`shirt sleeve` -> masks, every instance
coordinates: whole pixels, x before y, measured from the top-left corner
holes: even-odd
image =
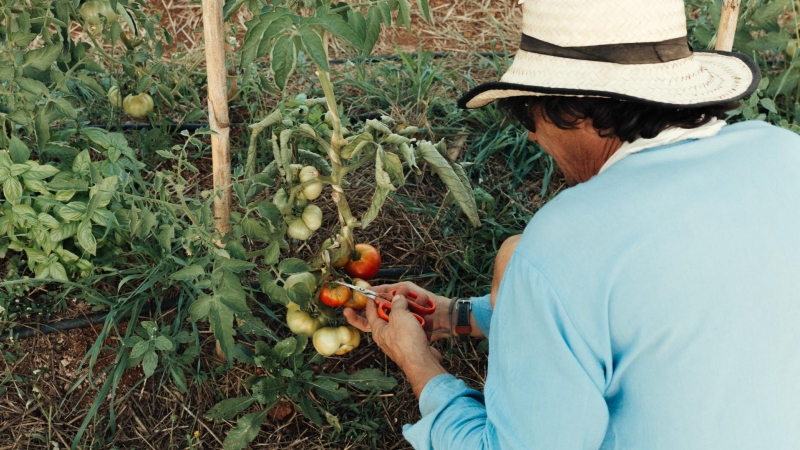
[[[608,409],[603,394],[606,387],[604,365],[587,342],[592,336],[584,337],[574,325],[557,294],[547,279],[523,256],[515,254],[508,267],[499,292],[492,318],[488,375],[482,395],[451,375],[438,375],[426,385],[420,397],[421,421],[404,427],[404,437],[417,449],[467,449],[598,450],[605,436],[608,420]]]
[[[490,334],[490,326],[492,315],[492,311],[490,297],[490,293],[482,297],[475,297],[471,298],[472,314],[475,319],[479,329],[480,329],[484,336],[488,337]]]

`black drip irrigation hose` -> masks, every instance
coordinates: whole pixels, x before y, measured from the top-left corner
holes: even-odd
[[[396,54],[390,55],[381,55],[366,57],[332,59],[328,60],[330,64],[343,64],[349,62],[399,61],[402,58]],[[154,127],[148,123],[135,123],[133,124],[109,125],[94,124],[86,127],[105,129],[109,131],[133,131],[146,130]],[[190,123],[186,124],[176,124],[164,125],[163,128],[169,133],[176,133],[184,131],[196,131],[200,129],[207,129],[211,127],[208,123]],[[346,117],[352,124],[373,119],[379,119],[381,114],[369,113]],[[474,55],[485,57],[499,57],[514,56],[501,52],[478,52]],[[438,52],[433,54],[434,59],[446,58],[452,56],[455,52]],[[246,127],[250,125],[249,123],[230,123],[228,127]],[[418,58],[420,53],[410,53],[411,58]],[[433,112],[437,114],[442,112],[440,108],[434,108]]]
[[[0,341],[5,341],[11,338],[18,339],[30,338],[38,334],[47,334],[79,328],[85,328],[89,326],[105,322],[109,313],[99,313],[84,317],[46,323],[38,324],[0,334]],[[375,278],[381,279],[398,280],[404,276],[411,275],[432,275],[436,273],[427,267],[397,267],[393,268],[380,269]],[[143,307],[140,314],[152,313],[159,307],[163,310],[173,309],[178,304],[178,298],[164,300],[160,305],[156,303],[151,303]],[[261,286],[257,283],[251,283],[251,288],[258,291]],[[126,318],[130,313],[126,312],[119,315],[121,319]]]
[[[329,59],[329,64],[342,64],[350,62],[363,62],[386,61],[397,61],[402,60],[400,56],[396,54],[390,55],[380,55],[364,57],[333,59]],[[472,54],[484,57],[499,57],[514,56],[512,55],[508,55],[504,52],[477,52]],[[437,52],[433,54],[433,59],[439,59],[452,56],[455,52],[448,51],[450,52]],[[409,55],[413,58],[417,58],[421,55],[418,53],[410,53]]]

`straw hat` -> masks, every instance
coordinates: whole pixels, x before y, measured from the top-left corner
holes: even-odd
[[[760,70],[750,58],[742,54],[717,51],[693,51],[688,45],[684,0],[524,0],[522,40],[512,65],[499,81],[478,85],[458,101],[461,108],[477,108],[502,98],[521,96],[561,95],[611,98],[668,107],[699,107],[738,100],[752,93],[760,81]]]

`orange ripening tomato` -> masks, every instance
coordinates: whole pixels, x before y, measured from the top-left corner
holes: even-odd
[[[326,305],[333,307],[339,307],[346,303],[351,297],[351,290],[345,286],[325,283],[321,288],[319,296],[320,300]]]
[[[376,248],[368,244],[362,243],[356,245],[352,257],[345,267],[345,272],[352,277],[367,280],[373,278],[377,274],[381,264],[381,259],[380,254]]]
[[[358,310],[366,308],[366,305],[369,298],[362,294],[357,291],[353,291],[351,297],[343,306]],[[364,280],[358,278],[354,278],[352,284],[359,287],[367,288],[371,288],[370,284]]]

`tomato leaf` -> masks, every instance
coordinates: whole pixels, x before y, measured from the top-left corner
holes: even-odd
[[[353,29],[351,25],[346,22],[340,15],[327,13],[319,17],[323,22],[324,28],[334,35],[344,39],[359,50],[363,50],[364,44],[362,40]]]
[[[398,186],[403,186],[405,179],[402,166],[402,163],[399,156],[393,153],[383,152],[384,166],[386,173],[388,173],[391,179],[392,183]]]
[[[376,189],[373,196],[371,205],[362,218],[362,227],[365,228],[376,218],[386,199],[391,191],[396,191],[396,188],[392,184],[390,175],[385,171],[383,162],[385,153],[380,147],[375,162]]]
[[[317,425],[322,426],[323,424],[322,420],[319,414],[313,406],[309,398],[303,395],[296,403],[296,405],[303,415]]]
[[[405,24],[407,31],[411,32],[411,26],[410,5],[408,0],[399,0],[398,3],[399,10],[397,16],[397,24],[401,26]]]
[[[179,270],[171,275],[170,279],[181,281],[191,281],[205,274],[203,267],[199,265],[190,265]]]
[[[285,306],[289,303],[290,299],[286,291],[282,287],[278,286],[276,281],[264,281],[260,276],[260,283],[262,291],[269,297],[272,301]]]
[[[269,338],[273,340],[277,340],[277,337],[270,328],[266,326],[262,320],[254,316],[251,312],[237,313],[237,318],[239,321],[239,327],[244,333],[253,334],[260,336]],[[273,314],[270,314],[274,320],[282,320]]]
[[[363,132],[350,140],[347,145],[342,148],[340,152],[342,158],[349,159],[359,154],[361,149],[368,143],[373,141],[373,137],[371,133],[367,132]]]
[[[271,67],[274,74],[275,85],[282,91],[285,88],[287,80],[294,69],[296,61],[295,54],[295,45],[293,40],[288,36],[282,34],[276,41],[271,53]]]
[[[223,9],[223,21],[227,21],[232,15],[236,13],[245,2],[245,0],[226,0]]]
[[[192,304],[189,309],[190,320],[194,322],[201,319],[206,318],[209,314],[211,308],[214,301],[213,297],[209,295],[201,295],[200,297],[196,298]]]
[[[270,407],[263,410],[245,415],[237,420],[237,426],[230,431],[223,442],[223,450],[239,450],[243,449],[258,436],[262,425],[266,418]]]
[[[255,402],[257,400],[252,396],[243,396],[224,400],[218,403],[206,412],[206,417],[217,420],[230,420]]]
[[[360,390],[369,391],[387,391],[393,389],[397,384],[397,380],[392,377],[384,376],[380,370],[376,369],[363,369],[351,374],[342,373],[320,376],[321,377],[326,377]]]
[[[339,383],[329,378],[325,378],[317,377],[316,379],[308,383],[311,386],[313,386],[315,391],[323,398],[330,401],[341,401],[348,397],[349,395],[346,389],[340,387]]]
[[[318,66],[323,70],[330,73],[330,67],[329,67],[325,50],[322,40],[318,34],[309,25],[304,25],[300,27],[299,31],[303,45],[309,55]]]
[[[250,312],[246,302],[246,294],[241,284],[239,277],[230,273],[225,273],[216,292],[218,301],[231,310],[238,313],[243,312]]]
[[[232,310],[218,301],[215,301],[209,312],[209,320],[213,330],[215,338],[219,341],[221,349],[226,357],[230,358],[233,353],[234,343],[233,337],[235,333],[233,326],[234,314]]]
[[[277,343],[273,348],[273,349],[280,359],[287,359],[295,353],[297,346],[297,340],[293,337],[289,337]]]
[[[280,262],[278,269],[280,273],[285,274],[291,274],[310,271],[310,267],[305,261],[295,258],[287,258]]]
[[[426,22],[430,22],[431,20],[430,12],[429,7],[428,0],[417,0],[417,4]]]
[[[445,184],[474,227],[480,227],[480,219],[478,214],[477,207],[471,188],[465,184],[448,161],[440,153],[433,144],[427,141],[421,141],[417,146],[418,155],[429,164],[431,168]]]
[[[382,15],[378,7],[371,6],[368,11],[367,15],[364,36],[364,43],[362,51],[362,56],[368,56],[372,51],[379,37],[381,31]]]
[[[243,272],[254,269],[256,265],[250,262],[232,258],[230,259],[224,260],[220,263],[219,268],[220,269],[227,273],[238,273]]]

